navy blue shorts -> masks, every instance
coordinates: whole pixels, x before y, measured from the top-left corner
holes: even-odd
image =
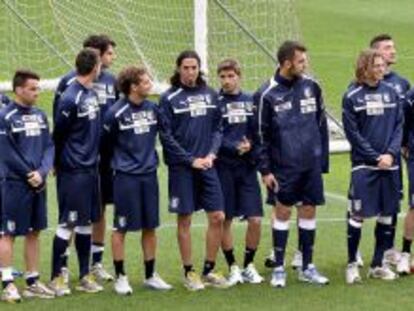
[[[222,190],[216,169],[212,168],[207,170],[199,170],[184,166],[170,166],[168,171],[169,173],[168,179],[169,193],[169,211],[181,215],[188,215],[198,210],[203,209],[207,212],[220,211],[224,211],[224,204]]]
[[[108,167],[109,166],[100,165],[99,169],[100,179],[100,185],[101,201],[103,205],[103,207],[108,204],[112,204],[113,202],[113,172],[112,168]]]
[[[123,232],[130,231],[137,231],[143,229],[153,229],[159,226],[159,192],[158,181],[156,172],[139,175],[135,175],[116,172],[114,179],[114,219],[113,226],[115,230]]]
[[[0,227],[0,233],[12,236],[23,236],[33,231],[40,231],[47,228],[46,190],[43,190],[39,192],[34,191],[25,181],[13,180],[6,180],[1,183],[1,194]]]
[[[279,170],[273,173],[277,180],[279,185],[278,191],[276,192],[272,189],[267,189],[268,194],[267,203],[273,205],[274,205],[278,202],[286,206],[291,206],[300,204],[305,205],[310,205],[314,206],[323,205],[325,202],[322,174],[320,168],[314,168],[300,172],[296,172]]]
[[[90,169],[92,170],[78,171],[59,171],[57,177],[57,193],[59,208],[59,224],[69,227],[80,226],[86,226],[99,221],[101,214],[101,206],[99,188],[99,177],[96,170]]]
[[[390,216],[399,212],[400,204],[400,173],[399,169],[393,170],[379,170],[368,167],[355,167],[351,174],[351,182],[348,196],[350,201],[350,209],[352,214],[364,218],[379,216]]]
[[[226,219],[231,219],[234,217],[238,217],[242,216],[247,217],[259,217],[263,216],[263,209],[261,197],[261,192],[255,167],[247,165],[241,165],[234,167],[220,163],[216,167],[224,196],[224,210]]]

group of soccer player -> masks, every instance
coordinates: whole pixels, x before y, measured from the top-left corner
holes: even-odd
[[[53,103],[53,130],[51,135],[46,114],[36,107],[40,76],[29,70],[17,70],[13,79],[14,101],[1,94],[0,137],[1,208],[0,213],[0,260],[3,300],[16,303],[22,299],[13,276],[13,246],[15,237],[24,236],[25,282],[22,297],[52,298],[71,294],[68,260],[70,244],[74,242],[79,264],[79,281],[75,289],[89,293],[102,292],[104,282],[113,281],[115,293],[129,296],[133,291],[124,267],[126,233],[141,231],[145,277],[144,286],[157,290],[169,290],[173,287],[162,279],[155,268],[159,214],[158,158],[156,144],[159,137],[168,171],[168,210],[177,215],[177,239],[182,262],[185,287],[193,291],[203,290],[207,286],[226,288],[241,283],[259,284],[265,280],[255,268],[254,259],[260,240],[263,211],[258,171],[267,191],[267,203],[273,206],[272,215],[273,250],[265,265],[273,267],[270,286],[284,288],[286,284],[285,254],[292,208],[297,206],[298,248],[294,260],[300,281],[321,285],[329,284],[328,278],[318,271],[313,261],[316,226],[316,207],[325,203],[322,174],[329,171],[329,136],[322,91],[318,83],[307,75],[307,48],[297,41],[285,41],[277,51],[278,66],[272,78],[251,95],[241,90],[242,71],[237,59],[227,58],[217,65],[217,74],[221,87],[218,92],[208,86],[202,71],[200,58],[195,51],[185,50],[178,55],[169,88],[156,104],[148,99],[152,88],[151,75],[145,67],[132,65],[122,69],[116,78],[108,71],[116,57],[116,43],[106,35],[91,35],[84,41],[83,48],[76,56],[75,69],[61,79]],[[414,207],[414,157],[410,151],[414,146],[413,106],[414,91],[409,91],[409,83],[390,69],[397,59],[393,39],[388,35],[379,35],[372,40],[370,48],[361,53],[357,61],[354,79],[343,96],[343,125],[351,147],[352,172],[349,193],[350,205],[347,214],[348,260],[345,282],[352,284],[362,281],[359,271],[361,263],[358,250],[363,219],[377,216],[374,253],[368,276],[385,280],[394,280],[398,274],[410,274],[410,251],[414,230],[414,209],[406,215],[402,253],[395,250],[394,238],[402,191],[401,154],[406,158],[410,184],[409,205]],[[46,178],[50,172],[55,173],[59,211],[58,225],[53,240],[51,278],[47,285],[39,280],[39,233],[47,227]],[[207,213],[204,262],[200,276],[193,266],[191,228],[193,213],[201,209]],[[102,263],[106,226],[105,207],[113,203],[112,253],[115,277],[106,271]],[[243,266],[239,266],[234,254],[232,221],[236,216],[247,220]],[[216,257],[221,247],[229,269],[229,275],[225,278],[215,270]]]

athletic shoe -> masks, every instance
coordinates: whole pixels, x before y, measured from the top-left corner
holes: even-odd
[[[70,276],[70,272],[68,268],[66,267],[62,267],[61,271],[61,275],[65,284],[69,284]]]
[[[53,291],[56,297],[59,297],[72,294],[71,293],[71,291],[67,283],[65,283],[63,276],[59,276],[52,279],[53,280],[48,283],[48,288]]]
[[[394,273],[387,265],[383,265],[383,266],[374,268],[370,267],[368,273],[368,278],[380,279],[388,281],[390,281],[394,280],[398,278],[398,274]]]
[[[273,249],[269,252],[271,253],[265,258],[265,262],[264,263],[265,267],[270,268],[276,268],[276,263],[274,254],[274,250]]]
[[[115,292],[119,295],[130,295],[134,292],[133,291],[129,283],[128,278],[126,275],[120,275],[120,276],[116,278],[114,284],[114,288]]]
[[[112,275],[106,271],[101,263],[96,263],[98,264],[93,265],[91,270],[91,274],[93,274],[96,280],[101,283],[114,281],[114,279]]]
[[[361,253],[359,252],[361,251],[357,251],[356,260],[358,267],[362,268],[364,265],[364,264]]]
[[[24,298],[36,298],[34,297],[45,299],[51,299],[55,298],[55,294],[53,290],[49,289],[46,285],[39,281],[36,281],[35,283],[30,286],[28,286],[24,289],[23,294],[22,294]]]
[[[396,270],[398,274],[403,275],[407,275],[411,273],[410,262],[410,253],[407,253],[403,252],[402,254],[401,252],[401,257],[396,267]]]
[[[291,267],[296,270],[302,267],[302,255],[301,251],[297,250],[296,250],[294,254],[293,258],[291,262]]]
[[[10,303],[17,303],[22,301],[20,300],[22,300],[18,290],[14,283],[10,283],[2,290],[1,300]]]
[[[279,267],[273,269],[272,275],[271,279],[270,284],[272,287],[280,288],[284,288],[286,285],[286,283],[287,275],[283,266],[279,266]]]
[[[250,263],[241,273],[241,274],[245,283],[258,284],[264,281],[264,279],[257,271],[253,263]]]
[[[197,291],[205,289],[205,287],[199,276],[196,272],[192,271],[188,272],[184,279],[184,285],[188,290],[193,291]]]
[[[325,285],[329,284],[329,279],[321,274],[316,268],[314,264],[309,264],[307,269],[305,270],[299,269],[298,279],[301,281],[319,285]]]
[[[346,283],[349,284],[361,283],[362,281],[359,271],[358,263],[356,262],[352,263],[349,263],[347,266],[345,275],[346,279]]]
[[[172,288],[172,286],[164,281],[158,274],[158,273],[155,272],[152,277],[145,280],[144,282],[144,286],[155,290],[171,290]]]
[[[229,285],[225,277],[218,273],[212,272],[211,272],[206,275],[202,275],[201,279],[205,286],[211,286],[217,288],[227,288],[230,286]]]
[[[88,293],[95,293],[99,292],[103,290],[103,287],[97,283],[97,282],[94,275],[93,274],[89,274],[85,276],[79,281],[78,287],[77,285],[76,290]]]
[[[401,258],[401,253],[397,250],[395,248],[391,248],[384,252],[384,263],[389,265],[396,266],[397,266]]]
[[[235,264],[230,267],[230,272],[228,277],[227,278],[227,282],[229,286],[229,287],[234,286],[240,283],[241,285],[243,282],[243,280],[242,273],[239,267]]]

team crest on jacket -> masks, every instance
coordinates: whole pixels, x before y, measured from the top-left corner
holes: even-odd
[[[313,95],[312,91],[310,87],[306,87],[304,90],[304,94],[305,98],[311,98]]]
[[[383,96],[383,101],[389,103],[391,101],[390,96],[390,94],[388,93],[384,93]]]

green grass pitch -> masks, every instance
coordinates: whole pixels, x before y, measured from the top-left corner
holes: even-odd
[[[173,291],[166,293],[153,292],[142,288],[143,269],[140,239],[137,234],[130,234],[127,243],[126,269],[135,292],[131,297],[117,297],[109,284],[104,293],[95,295],[79,294],[51,301],[25,301],[18,306],[10,306],[0,302],[0,310],[44,310],[52,308],[56,310],[246,310],[351,310],[407,310],[413,305],[414,278],[410,277],[402,278],[392,283],[366,280],[366,267],[362,272],[364,283],[358,286],[347,286],[344,281],[344,269],[346,261],[346,241],[344,216],[347,206],[346,195],[349,179],[349,155],[331,156],[331,172],[325,178],[327,204],[318,210],[318,228],[315,251],[315,262],[320,270],[329,276],[331,285],[321,288],[297,282],[295,271],[289,270],[288,287],[282,290],[275,290],[268,285],[270,273],[263,265],[263,260],[271,246],[269,218],[269,208],[266,207],[261,243],[256,259],[257,268],[266,278],[266,283],[259,285],[244,285],[226,290],[209,289],[198,293],[190,293],[183,288],[181,280],[182,275],[175,233],[175,218],[167,212],[166,169],[162,164],[159,169],[161,196],[161,227],[158,231],[159,243],[157,261],[157,271],[175,287]],[[340,101],[344,90],[353,76],[353,68],[356,56],[374,34],[387,31],[394,36],[399,54],[399,61],[395,69],[414,82],[414,47],[412,41],[414,2],[410,0],[398,0],[393,2],[385,0],[356,0],[340,1],[318,0],[297,0],[296,5],[302,37],[309,49],[312,70],[321,82],[329,109],[340,117]],[[45,281],[50,275],[51,243],[56,222],[57,207],[55,193],[54,178],[49,178],[49,221],[51,229],[42,235],[41,273]],[[205,218],[203,213],[194,215],[193,242],[194,262],[198,272],[201,268],[204,251]],[[373,245],[373,222],[369,221],[364,226],[361,248],[366,264],[370,261]],[[235,223],[236,250],[238,262],[242,261],[245,224]],[[112,207],[108,207],[108,228],[105,258],[105,266],[112,270],[112,262],[109,242]],[[287,265],[291,258],[297,242],[296,230],[292,224],[287,259]],[[16,243],[15,263],[18,268],[23,269],[22,240]],[[73,248],[70,263],[73,285],[76,281],[77,263]],[[41,106],[50,112],[51,94],[43,94],[41,100]],[[221,252],[218,257],[218,270],[227,272]],[[401,244],[402,218],[400,218],[396,243],[398,248]],[[407,204],[405,199],[401,209],[405,211]],[[24,283],[19,279],[18,283],[21,287]]]

